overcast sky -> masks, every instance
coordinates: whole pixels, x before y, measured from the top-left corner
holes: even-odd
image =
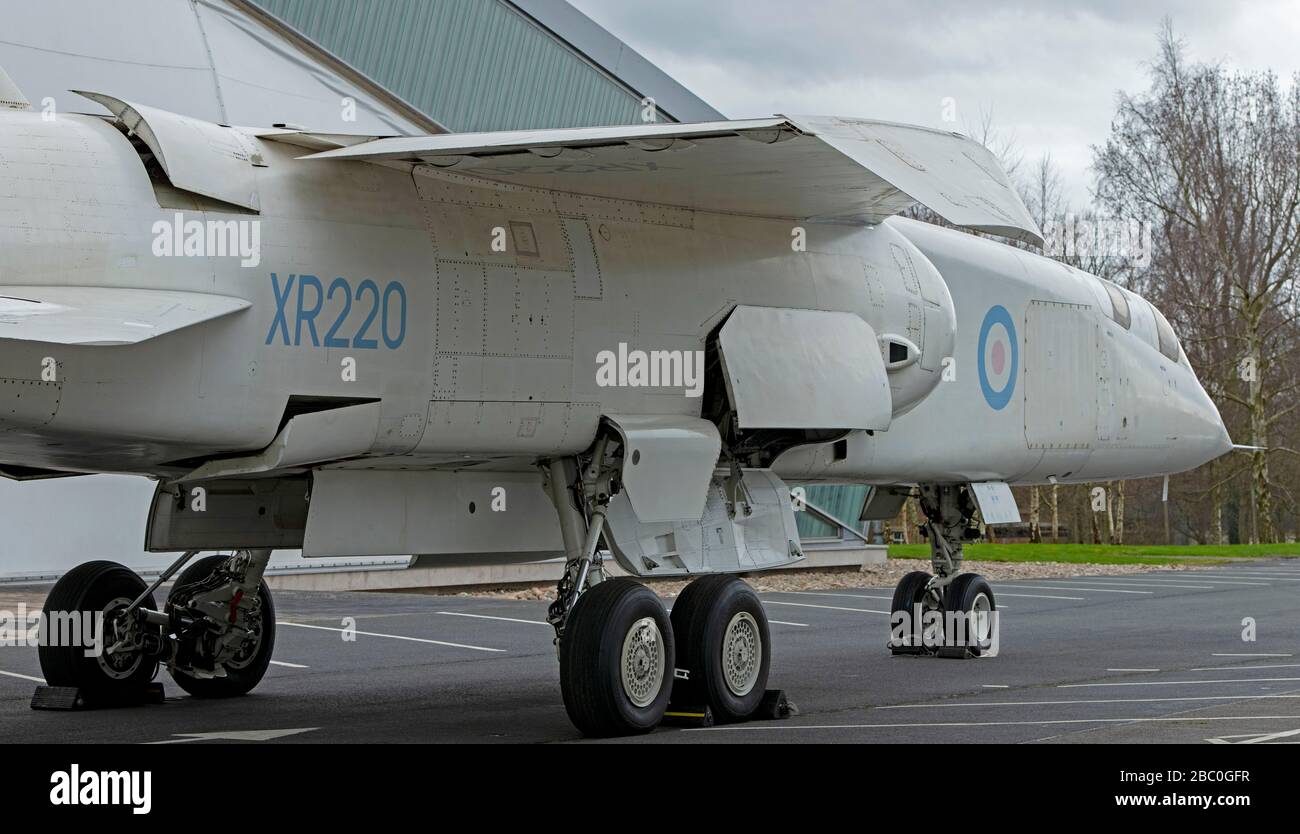
[[[1145,63],[1154,58],[1159,21],[1168,14],[1194,59],[1224,61],[1246,70],[1271,68],[1286,80],[1300,67],[1300,0],[1046,0],[963,2],[925,0],[570,0],[574,5],[732,119],[779,113],[860,116],[962,130],[989,109],[997,126],[1014,138],[1028,160],[1050,151],[1062,171],[1070,199],[1077,204],[1089,199],[1091,146],[1105,141],[1118,89],[1133,92],[1146,88]],[[944,124],[940,103],[948,97],[956,101],[957,125]]]

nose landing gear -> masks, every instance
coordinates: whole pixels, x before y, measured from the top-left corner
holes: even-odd
[[[961,573],[963,543],[980,537],[974,522],[975,502],[967,485],[921,485],[920,504],[927,521],[921,528],[930,545],[932,573],[917,570],[906,574],[896,586],[891,605],[891,636],[889,647],[892,654],[934,655],[963,658],[994,655],[997,649],[997,617],[995,597],[987,581],[981,575]]]

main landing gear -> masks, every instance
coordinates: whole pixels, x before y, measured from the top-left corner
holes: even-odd
[[[269,665],[275,639],[275,614],[270,592],[262,577],[271,551],[249,550],[199,559],[179,574],[161,611],[156,607],[154,592],[194,557],[194,551],[182,555],[151,586],[123,565],[104,561],[84,563],[65,574],[49,593],[43,610],[46,632],[38,653],[47,686],[75,691],[75,703],[87,705],[127,703],[140,696],[163,664],[179,686],[195,697],[216,698],[244,695],[259,683]]]
[[[920,504],[926,519],[920,530],[930,543],[932,572],[914,571],[905,575],[895,588],[891,606],[891,637],[889,645],[892,654],[915,654],[954,657],[992,656],[997,650],[997,618],[995,597],[987,581],[981,575],[961,573],[963,543],[980,537],[978,529],[972,522],[976,505],[966,485],[921,485]]]
[[[670,703],[706,707],[716,722],[741,721],[753,717],[765,700],[771,645],[767,616],[753,588],[733,575],[709,574],[691,582],[677,598],[670,616],[657,595],[634,579],[605,577],[598,548],[608,504],[617,487],[617,469],[605,461],[612,441],[602,437],[589,461],[568,458],[552,461],[545,467],[550,495],[559,513],[568,560],[547,618],[556,630],[562,694],[569,719],[584,735],[602,737],[650,732],[662,722]]]

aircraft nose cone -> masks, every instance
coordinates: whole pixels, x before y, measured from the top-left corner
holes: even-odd
[[[1194,426],[1188,434],[1188,439],[1194,442],[1203,458],[1199,463],[1206,463],[1232,450],[1233,443],[1219,412],[1213,401],[1203,389],[1195,399],[1191,415]]]

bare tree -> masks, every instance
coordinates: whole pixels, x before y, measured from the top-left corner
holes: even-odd
[[[1095,154],[1098,199],[1117,214],[1151,221],[1161,233],[1161,263],[1156,274],[1176,290],[1174,311],[1180,320],[1195,324],[1198,337],[1188,352],[1216,383],[1218,401],[1235,403],[1245,411],[1251,445],[1267,448],[1272,429],[1298,407],[1293,358],[1297,308],[1295,294],[1300,244],[1300,76],[1286,93],[1273,73],[1234,73],[1217,64],[1189,64],[1168,20],[1160,32],[1160,57],[1151,67],[1151,89],[1137,96],[1121,94],[1110,138]],[[1255,451],[1251,462],[1249,504],[1249,538],[1253,542],[1274,540],[1273,497],[1275,486],[1269,476],[1269,451]]]

